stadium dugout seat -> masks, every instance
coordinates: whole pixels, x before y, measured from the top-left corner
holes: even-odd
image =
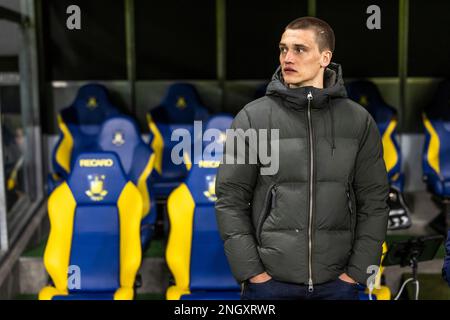
[[[215,213],[215,182],[217,170],[222,156],[225,130],[230,127],[233,117],[225,115],[218,115],[209,120],[206,128],[215,128],[222,131],[218,140],[218,152],[204,157],[198,164],[194,163],[185,182],[176,188],[170,195],[168,199],[168,211],[170,222],[170,232],[167,245],[166,260],[169,268],[174,278],[174,284],[167,289],[166,296],[167,300],[229,300],[240,299],[240,286],[232,275],[224,250],[223,243],[218,230]]]
[[[256,89],[253,96],[254,100],[258,99],[265,96],[268,84],[270,83],[266,82],[261,84],[256,88]]]
[[[61,179],[67,178],[74,160],[79,152],[95,151],[97,140],[103,121],[109,117],[120,113],[118,109],[109,102],[107,90],[103,85],[97,84],[87,84],[79,88],[75,99],[71,105],[62,110],[58,115],[59,138],[52,154],[52,161],[54,173],[49,177],[48,181],[49,193],[57,186]]]
[[[183,136],[181,139],[189,139],[193,144],[194,128],[194,121],[206,121],[209,116],[208,110],[201,104],[199,96],[194,86],[184,83],[176,83],[169,87],[165,96],[159,106],[151,110],[147,114],[147,120],[150,131],[153,135],[150,144],[156,155],[155,165],[155,169],[158,174],[154,184],[155,196],[164,198],[186,178],[187,174],[191,167],[188,154],[183,154],[184,161],[180,164],[175,164],[171,158],[172,148],[180,142],[178,141],[171,141],[172,134],[175,130]]]
[[[422,116],[425,129],[425,140],[422,159],[423,167],[423,176],[428,190],[432,195],[432,199],[437,203],[442,212],[430,224],[431,227],[443,235],[447,235],[447,230],[449,226],[450,204],[450,103],[450,80],[444,80],[440,84],[431,104],[426,107]]]
[[[154,167],[155,155],[149,146],[143,140],[137,125],[131,117],[125,116],[115,116],[106,120],[103,124],[100,131],[98,141],[98,151],[115,152],[118,156],[127,177],[138,187],[143,199],[143,214],[141,228],[141,242],[144,248],[146,248],[154,233],[156,218],[157,218],[156,203],[152,188],[151,178]]]
[[[135,279],[141,261],[140,226],[142,214],[142,197],[137,187],[127,179],[118,157],[113,153],[83,153],[77,156],[75,164],[67,180],[61,183],[52,193],[48,201],[48,210],[50,222],[50,232],[44,255],[44,265],[54,284],[44,287],[39,294],[39,300],[77,300],[92,299],[96,300],[111,299],[133,299]]]
[[[358,80],[347,85],[348,97],[366,108],[376,122],[382,138],[384,160],[388,174],[390,186],[389,198],[388,200],[390,208],[388,229],[392,230],[409,228],[411,225],[410,210],[406,204],[403,196],[404,182],[404,175],[401,171],[401,151],[397,139],[397,134],[396,130],[398,121],[397,116],[397,111],[391,106],[385,103],[378,89],[374,83],[364,80]]]

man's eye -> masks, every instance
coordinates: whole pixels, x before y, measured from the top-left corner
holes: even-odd
[[[281,53],[286,53],[287,52],[287,48],[280,47],[279,49]]]
[[[302,48],[296,48],[295,51],[297,53],[303,53],[304,51],[304,49]]]

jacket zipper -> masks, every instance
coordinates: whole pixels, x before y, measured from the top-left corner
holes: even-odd
[[[261,238],[262,226],[268,215],[270,211],[270,209],[273,209],[275,205],[276,185],[272,184],[269,188],[268,192],[267,192],[262,213],[258,223],[256,233],[258,242],[261,246]],[[269,206],[270,203],[270,208]]]
[[[314,161],[314,153],[312,125],[311,112],[311,102],[313,98],[311,91],[309,91],[307,95],[308,103],[308,111],[307,109],[308,123],[309,142],[310,150],[310,172],[309,195],[309,215],[308,238],[308,258],[309,270],[308,291],[312,292],[314,291],[312,275],[312,229],[313,207],[313,193],[314,189],[313,185]]]

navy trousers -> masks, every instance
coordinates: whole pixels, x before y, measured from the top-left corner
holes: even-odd
[[[241,298],[243,300],[358,300],[358,285],[346,282],[339,279],[321,284],[315,285],[312,292],[308,292],[308,286],[278,281],[272,278],[271,280],[261,283],[251,283],[248,281],[244,282]]]

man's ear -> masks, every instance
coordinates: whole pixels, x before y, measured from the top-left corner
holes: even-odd
[[[325,68],[330,64],[332,56],[332,52],[328,50],[327,50],[323,52],[322,51],[320,63],[322,68]]]

